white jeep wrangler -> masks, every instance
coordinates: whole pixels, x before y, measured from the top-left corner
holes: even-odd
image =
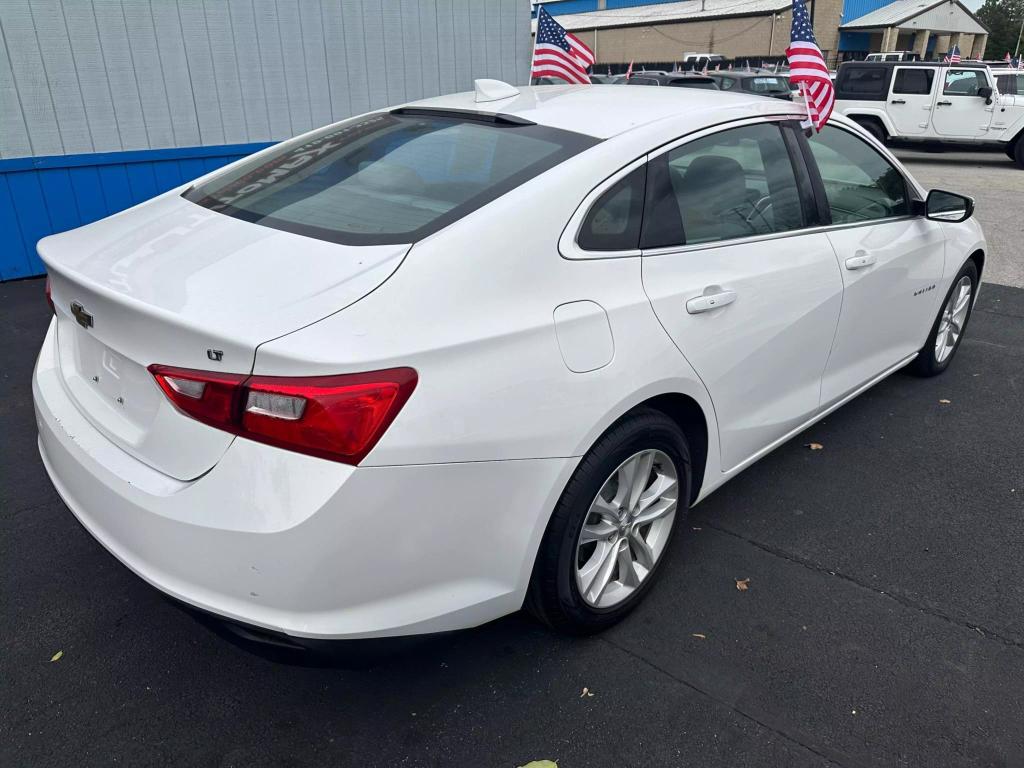
[[[1001,148],[1024,169],[1024,105],[1015,70],[991,70],[987,65],[976,63],[953,64],[917,62],[850,62],[841,65],[836,80],[836,110],[856,121],[883,143],[890,139],[935,142],[956,145],[989,144]]]

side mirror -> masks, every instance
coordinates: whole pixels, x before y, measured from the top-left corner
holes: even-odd
[[[986,99],[986,105],[991,105],[993,101],[993,88],[988,86],[982,86],[978,88],[977,95],[982,98]]]
[[[953,223],[959,223],[965,221],[973,215],[974,209],[974,200],[970,197],[947,191],[935,189],[929,192],[925,205],[925,215],[929,220]]]

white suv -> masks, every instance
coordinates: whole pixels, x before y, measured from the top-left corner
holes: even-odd
[[[1019,90],[1015,71],[1012,83],[1007,71],[991,71],[987,65],[974,63],[946,64],[915,62],[858,62],[841,65],[836,83],[836,110],[857,122],[882,142],[889,139],[935,141],[951,144],[991,144],[1001,148],[1024,169],[1024,99],[1008,95],[1011,84],[1015,93]]]

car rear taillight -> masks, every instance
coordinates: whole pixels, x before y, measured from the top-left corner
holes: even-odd
[[[148,368],[170,401],[184,414],[211,426],[254,440],[282,448],[350,464],[357,464],[369,453],[408,399],[417,383],[417,374],[412,368],[398,368],[366,373],[311,377],[248,376],[152,365]]]
[[[48,275],[45,279],[45,294],[46,300],[52,312],[56,314],[55,306],[52,297],[52,293],[50,279]]]

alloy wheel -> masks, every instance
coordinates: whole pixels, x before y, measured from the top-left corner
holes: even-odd
[[[951,294],[942,314],[936,335],[934,355],[937,363],[943,363],[952,353],[955,348],[963,330],[964,323],[967,317],[973,291],[971,278],[965,275],[958,282]]]
[[[578,539],[576,551],[576,585],[583,600],[593,608],[610,608],[620,604],[636,591],[650,575],[663,552],[671,531],[678,503],[679,484],[677,468],[669,455],[657,450],[643,450],[626,459],[606,480],[589,508]]]

